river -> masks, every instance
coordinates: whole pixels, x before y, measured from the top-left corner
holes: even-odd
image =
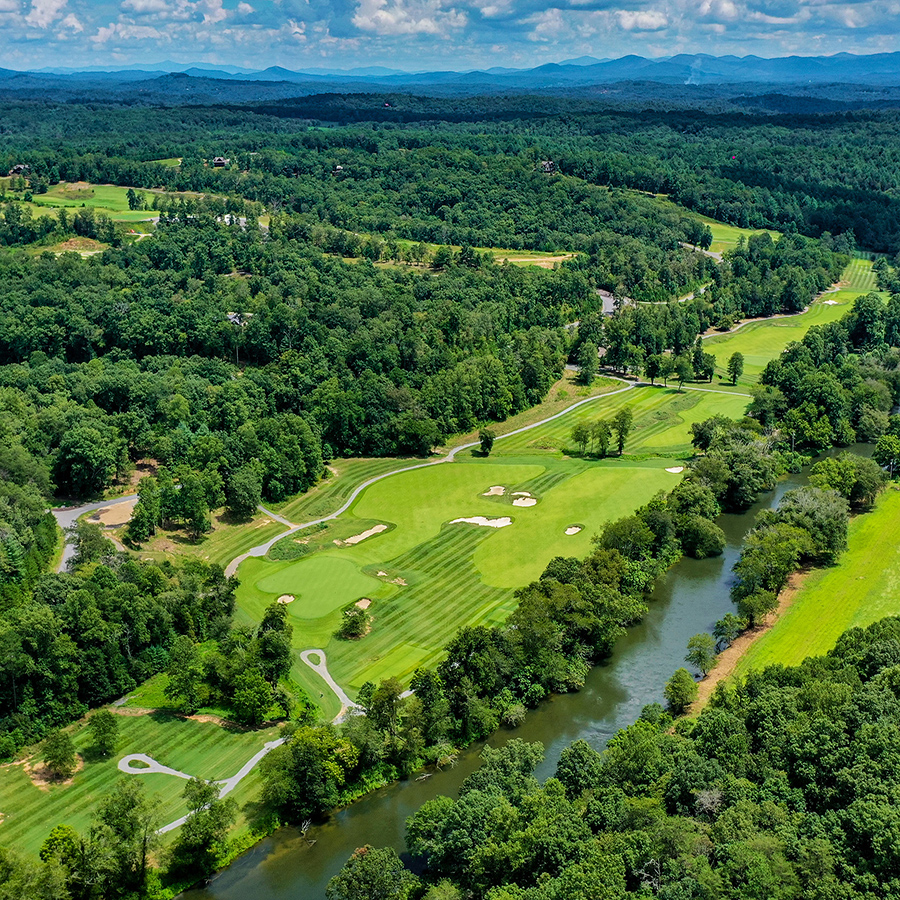
[[[554,697],[529,714],[521,727],[497,732],[488,742],[495,747],[513,738],[543,742],[547,755],[537,774],[542,779],[552,775],[563,747],[582,737],[599,749],[619,729],[633,722],[646,704],[663,701],[662,688],[674,670],[684,664],[687,640],[698,632],[711,630],[715,621],[734,608],[729,599],[731,568],[738,557],[742,541],[760,509],[775,506],[786,491],[807,482],[804,475],[792,475],[778,484],[775,490],[742,515],[724,515],[718,520],[728,539],[724,554],[709,560],[682,559],[660,579],[654,591],[647,616],[618,642],[609,662],[592,670],[583,689],[578,693]],[[464,778],[478,766],[481,743],[461,754],[457,767],[421,781],[399,782],[370,794],[308,831],[309,844],[295,828],[283,828],[245,853],[204,888],[193,890],[184,895],[187,900],[323,900],[327,883],[357,847],[368,843],[378,846],[391,845],[403,853],[405,820],[426,801],[441,794],[454,796]]]

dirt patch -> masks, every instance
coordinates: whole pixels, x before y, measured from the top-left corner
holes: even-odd
[[[125,706],[112,709],[115,714],[128,717],[138,717],[148,715],[158,711],[158,710],[152,708],[134,707],[123,707]]]
[[[391,584],[392,583],[399,586],[407,586],[407,582],[402,578],[397,578],[392,580]]]
[[[188,716],[181,716],[178,718],[203,723],[209,723],[218,725],[222,727],[232,727],[232,723],[223,717],[211,714],[195,714]]]
[[[123,525],[127,523],[131,520],[135,506],[137,502],[137,498],[133,498],[116,504],[98,509],[90,515],[88,521],[106,527],[115,527]]]
[[[765,622],[744,632],[727,648],[717,656],[718,664],[707,676],[698,683],[698,699],[690,708],[688,714],[692,716],[698,715],[703,709],[719,683],[727,680],[732,676],[738,663],[750,647],[765,633],[770,630],[777,621],[792,604],[809,572],[802,572],[791,575],[786,587],[780,593],[776,610],[768,616]]]
[[[295,599],[294,595],[285,594],[278,597],[276,602],[280,604],[285,605],[292,603]]]
[[[343,540],[336,539],[332,542],[339,546],[351,546],[359,543],[370,537],[383,532],[387,530],[388,526],[384,524],[378,524],[363,532]]]
[[[308,545],[311,539],[307,538],[303,538],[305,539],[294,539],[295,543],[302,545]]]
[[[362,610],[367,610],[371,605],[372,601],[368,598],[362,598],[355,603],[356,607]]]
[[[80,252],[98,252],[105,249],[109,246],[93,239],[82,237],[74,237],[56,245],[55,249],[59,252],[65,252],[69,251]]]
[[[512,524],[512,520],[508,517],[501,517],[492,519],[482,516],[476,516],[474,517],[463,517],[452,520],[450,524],[463,523],[471,524],[479,526],[496,528],[505,527]]]
[[[27,759],[23,762],[24,770],[35,787],[48,793],[52,786],[67,786],[73,783],[75,774],[83,770],[84,766],[84,759],[76,753],[76,765],[72,776],[66,779],[58,779],[51,773],[42,760],[35,757]]]
[[[260,528],[272,524],[272,520],[266,517],[264,518],[258,523],[253,528]]]
[[[496,256],[495,259],[498,263],[506,262],[522,264],[529,264],[544,268],[551,269],[557,264],[569,259],[574,258],[575,254],[571,253],[558,256],[523,256],[512,254],[504,256]]]

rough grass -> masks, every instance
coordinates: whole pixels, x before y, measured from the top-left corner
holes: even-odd
[[[159,774],[125,775],[117,769],[118,760],[131,753],[146,753],[163,764],[192,775],[209,779],[222,779],[232,776],[267,742],[277,736],[277,729],[243,732],[226,730],[215,724],[181,719],[164,713],[136,717],[119,716],[120,735],[116,754],[110,759],[95,760],[89,753],[90,736],[83,723],[73,728],[73,740],[79,753],[86,755],[84,768],[66,785],[54,785],[44,792],[32,783],[21,764],[0,766],[0,844],[34,856],[55,824],[68,824],[82,833],[88,828],[92,814],[101,798],[110,791],[118,778],[140,778],[148,793],[156,795],[156,809],[160,826],[186,814],[187,809],[180,798],[185,782],[181,779]],[[242,807],[242,828],[256,811],[255,797],[259,787],[258,775],[251,774],[232,795]]]
[[[234,558],[285,530],[285,526],[272,520],[267,516],[260,515],[248,522],[235,522],[221,510],[212,516],[213,531],[196,541],[191,541],[183,529],[168,531],[162,530],[139,549],[138,555],[160,561],[170,558],[172,553],[194,556],[210,563],[217,563],[224,567]]]
[[[900,614],[900,545],[896,539],[900,529],[900,490],[893,486],[882,495],[875,510],[855,518],[850,524],[848,549],[834,567],[816,570],[809,574],[785,614],[750,647],[734,670],[736,676],[776,663],[790,666],[798,664],[807,656],[822,654],[832,648],[840,635],[850,627],[864,627],[886,616]]]

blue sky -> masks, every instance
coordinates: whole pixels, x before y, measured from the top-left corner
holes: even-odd
[[[861,0],[841,3],[830,0],[509,0],[94,0],[0,0],[0,66],[10,68],[146,63],[168,59],[178,62],[227,63],[255,68],[277,65],[288,67],[382,65],[407,69],[463,69],[496,65],[522,67],[584,55],[613,58],[632,53],[647,56],[666,56],[681,52],[766,56],[829,54],[839,52],[867,53],[900,50],[900,0]]]

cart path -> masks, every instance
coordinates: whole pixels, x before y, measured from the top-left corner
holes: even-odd
[[[124,757],[118,764],[119,770],[127,774],[135,775],[152,774],[165,774],[187,780],[191,780],[192,776],[161,764],[146,754],[131,754]],[[220,797],[226,796],[235,789],[238,785],[255,767],[270,752],[285,742],[286,738],[280,738],[266,743],[235,775],[230,778],[214,782],[220,786]],[[184,824],[188,817],[186,815],[158,829],[157,834],[165,834]],[[132,766],[133,761],[145,764],[137,768]]]

